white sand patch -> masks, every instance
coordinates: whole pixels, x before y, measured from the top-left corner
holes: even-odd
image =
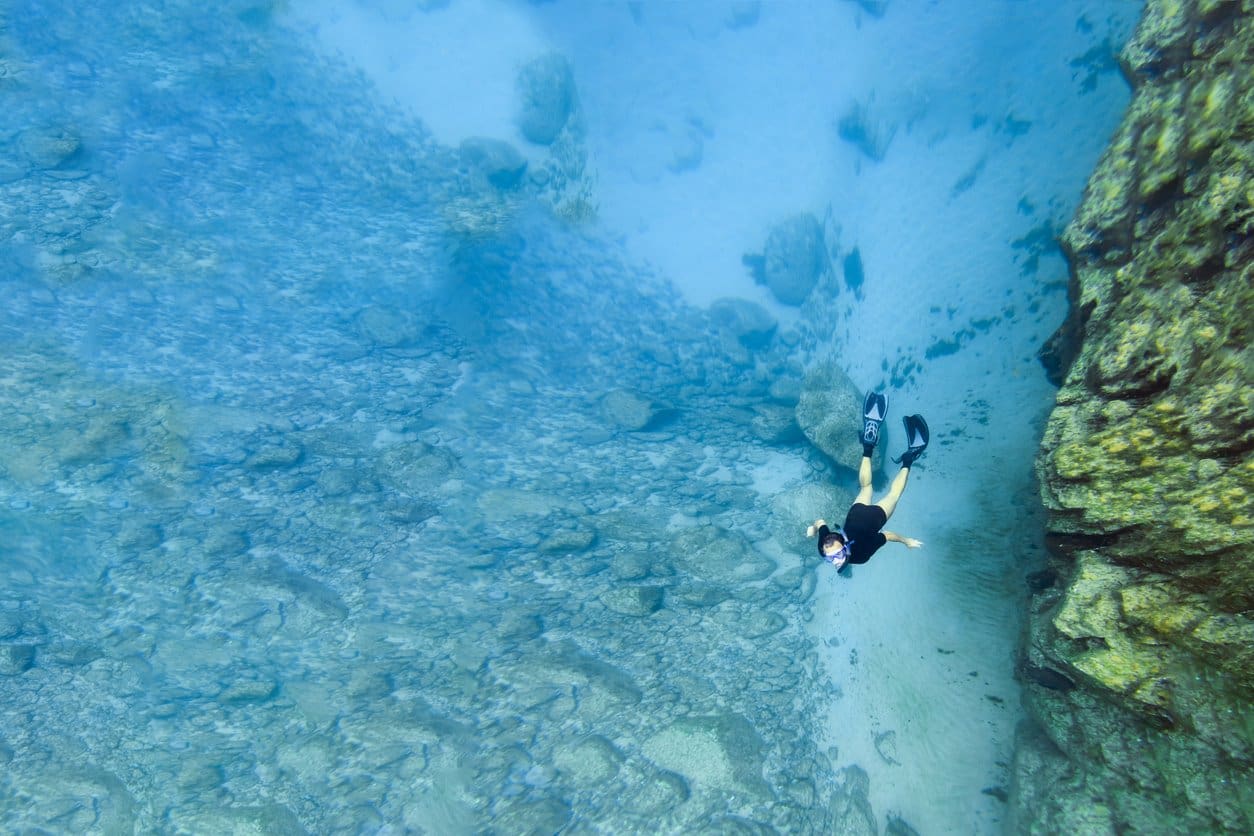
[[[855,37],[853,18],[835,4],[777,4],[763,4],[758,24],[744,29],[727,26],[727,6],[716,4],[645,4],[640,24],[631,19],[625,6],[577,16],[542,9],[546,30],[572,59],[589,128],[588,140],[598,178],[598,196],[605,224],[621,232],[633,251],[669,274],[693,303],[704,304],[728,294],[750,298],[789,318],[793,312],[776,304],[766,289],[755,287],[740,259],[745,252],[761,250],[770,224],[799,211],[811,211],[822,217],[834,187],[836,147],[833,118],[854,84],[848,70]]]
[[[455,0],[444,7],[421,12],[404,3],[369,3],[351,0],[317,0],[292,6],[295,24],[313,32],[326,47],[362,70],[378,87],[383,96],[394,101],[418,115],[440,142],[454,146],[468,136],[483,136],[518,141],[514,118],[517,108],[515,80],[520,67],[549,48],[523,6],[503,0]]]

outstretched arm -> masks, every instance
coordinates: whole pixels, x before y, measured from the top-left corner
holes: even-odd
[[[887,541],[901,543],[912,549],[918,548],[922,546],[923,542],[914,538],[907,537],[888,531],[882,531]]]

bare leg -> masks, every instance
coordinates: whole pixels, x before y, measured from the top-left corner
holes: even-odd
[[[872,496],[872,470],[871,459],[865,455],[861,460],[858,474],[860,489],[855,499],[855,503],[870,504]]]
[[[894,479],[886,496],[876,504],[884,510],[887,519],[891,517],[904,491],[909,477],[910,467],[902,467]]]

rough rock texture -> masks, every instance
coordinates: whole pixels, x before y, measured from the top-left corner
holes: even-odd
[[[862,408],[863,396],[854,383],[834,360],[818,364],[807,373],[795,411],[797,423],[811,443],[838,464],[856,472],[862,457],[862,446],[858,437],[862,424]],[[877,470],[883,463],[883,444],[877,447],[873,465]]]
[[[526,140],[539,145],[549,145],[555,142],[577,107],[577,97],[573,75],[568,62],[560,54],[550,53],[528,63],[519,72],[517,86],[521,102],[518,117],[519,128]]]
[[[622,389],[616,389],[606,393],[601,400],[601,412],[607,424],[615,429],[629,431],[644,430],[654,419],[657,413],[657,406],[646,397],[636,392]]]
[[[1254,309],[1254,3],[1249,0],[1149,0],[1138,30],[1122,54],[1125,71],[1137,90],[1128,114],[1088,186],[1084,201],[1063,239],[1073,267],[1073,313],[1063,330],[1079,340],[1043,439],[1037,470],[1050,521],[1051,564],[1059,583],[1037,592],[1030,617],[1023,669],[1027,706],[1040,728],[1024,730],[1016,763],[1016,832],[1250,832],[1254,825],[1254,486]]]

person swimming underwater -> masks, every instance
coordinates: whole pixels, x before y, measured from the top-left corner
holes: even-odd
[[[834,531],[828,527],[825,520],[819,519],[807,528],[806,537],[818,537],[818,553],[842,574],[847,574],[847,565],[866,563],[877,550],[887,542],[899,542],[912,549],[922,547],[922,541],[882,529],[895,510],[909,480],[910,468],[925,452],[929,441],[929,428],[920,414],[903,417],[907,440],[907,450],[896,460],[902,465],[884,498],[872,505],[872,472],[871,457],[879,438],[880,427],[886,415],[888,403],[886,394],[872,392],[867,394],[864,403],[864,423],[859,438],[864,448],[859,470],[859,491],[840,529]]]

